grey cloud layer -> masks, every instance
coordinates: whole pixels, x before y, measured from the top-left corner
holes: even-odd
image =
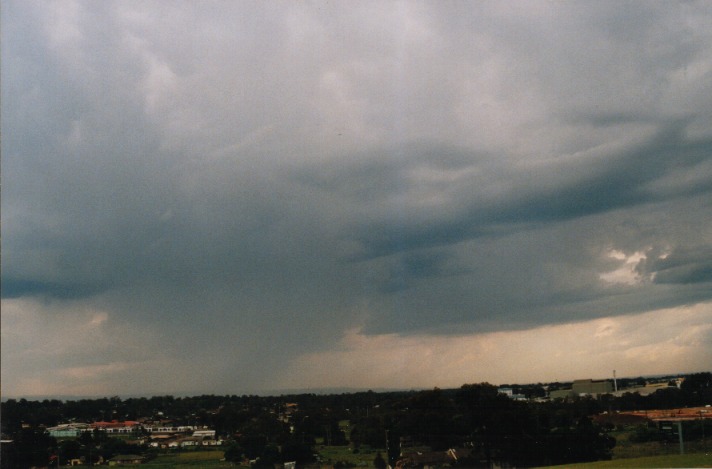
[[[177,344],[202,345],[204,355],[230,353],[240,373],[259,383],[258,358],[267,370],[297,352],[328,347],[349,326],[379,332],[502,330],[693,303],[711,298],[712,112],[712,12],[706,3],[687,2],[672,8],[650,3],[522,4],[361,3],[347,10],[323,4],[191,2],[6,2],[3,17],[2,121],[3,185],[3,296],[79,301],[107,310],[113,319],[143,325]],[[624,261],[609,257],[610,250],[648,255],[631,268],[635,283],[607,283],[600,275],[620,268]],[[227,367],[217,381],[231,382],[237,372]]]

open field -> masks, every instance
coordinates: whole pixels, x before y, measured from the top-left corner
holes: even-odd
[[[187,452],[161,454],[155,459],[140,466],[143,467],[170,469],[189,469],[204,468],[223,469],[239,467],[228,462],[221,461],[224,453],[221,451],[193,451]]]
[[[322,464],[333,465],[340,462],[357,467],[373,467],[373,462],[379,452],[385,457],[385,450],[381,449],[372,449],[368,447],[363,447],[356,453],[352,452],[349,446],[325,446],[321,447],[317,447],[316,451],[320,456]]]
[[[677,455],[680,451],[679,443],[674,437],[669,441],[663,441],[637,442],[631,441],[632,431],[628,429],[620,431],[612,431],[610,435],[616,438],[616,445],[613,449],[613,460],[621,459],[638,458],[650,456]],[[712,454],[712,442],[709,438],[705,440],[684,441],[684,446],[685,452],[690,454],[699,453],[708,453]]]
[[[163,454],[141,466],[145,467],[166,469],[171,468],[185,469],[190,468],[195,469],[200,467],[219,469],[236,468],[240,466],[222,460],[224,452],[220,451],[192,451]],[[320,463],[326,465],[333,465],[340,462],[353,467],[373,467],[373,461],[379,451],[383,456],[386,450],[371,449],[366,447],[355,453],[347,446],[322,446],[316,448],[315,452],[319,454],[321,460]]]
[[[692,453],[694,454],[674,455],[667,455],[625,459],[618,459],[588,463],[570,464],[559,466],[549,466],[553,468],[594,469],[625,468],[712,468],[712,453]]]

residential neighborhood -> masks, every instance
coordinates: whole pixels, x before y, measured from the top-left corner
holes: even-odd
[[[448,389],[320,394],[309,393],[274,396],[217,396],[83,399],[78,401],[9,399],[2,402],[2,468],[85,466],[89,465],[167,467],[191,461],[201,467],[223,467],[340,469],[360,467],[392,468],[487,467],[546,465],[624,458],[648,452],[674,452],[683,447],[688,452],[707,449],[712,430],[712,372],[689,375],[616,379],[578,379],[571,382],[518,385],[466,384],[457,389]]]

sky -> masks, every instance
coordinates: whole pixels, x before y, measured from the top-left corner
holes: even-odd
[[[2,121],[2,389],[3,397],[277,393],[284,390],[449,388],[468,383],[526,383],[661,374],[709,371],[712,360],[712,6],[709,2],[543,1],[304,2],[7,0],[2,3]]]

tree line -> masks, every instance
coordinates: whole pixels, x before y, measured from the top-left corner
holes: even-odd
[[[686,377],[680,388],[669,386],[647,396],[631,393],[620,396],[578,397],[565,400],[541,401],[515,401],[499,393],[497,387],[487,383],[467,384],[455,389],[418,391],[368,392],[322,395],[308,393],[278,396],[230,395],[223,396],[207,395],[188,397],[160,396],[122,399],[118,397],[67,401],[11,399],[2,403],[2,434],[19,442],[35,439],[50,452],[59,446],[39,429],[71,421],[126,420],[150,419],[171,421],[175,425],[193,425],[210,427],[227,440],[225,459],[237,461],[248,459],[257,465],[269,466],[275,462],[292,461],[306,463],[314,460],[316,442],[326,445],[350,445],[353,451],[359,451],[363,446],[384,449],[384,457],[393,466],[401,453],[410,447],[437,450],[460,447],[470,449],[470,465],[495,462],[517,466],[562,464],[610,458],[615,442],[606,426],[597,424],[590,417],[605,412],[671,408],[712,404],[712,373],[697,373]],[[543,389],[540,385],[519,386],[514,392],[539,397]],[[101,442],[86,441],[70,447],[75,449],[100,448]],[[30,428],[37,433],[29,436]]]

